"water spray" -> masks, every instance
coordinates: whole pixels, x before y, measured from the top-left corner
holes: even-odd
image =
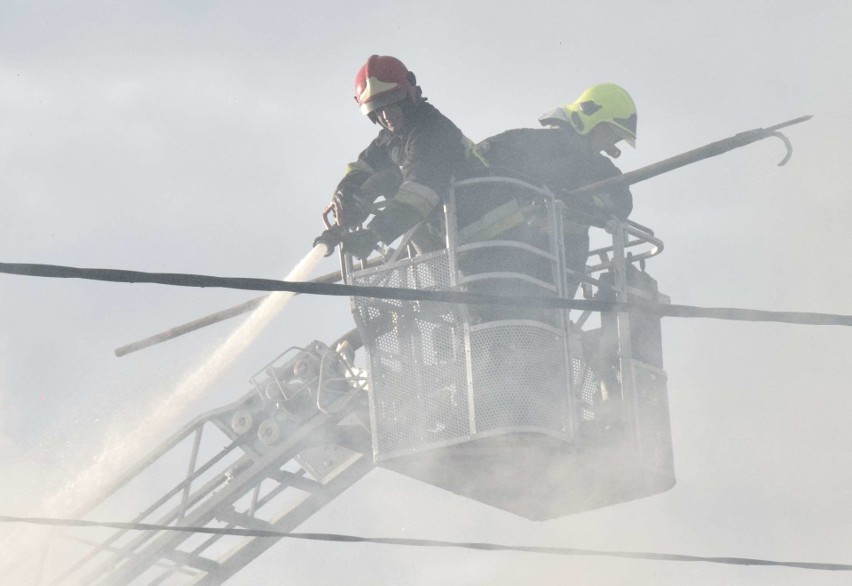
[[[246,320],[229,335],[223,343],[183,380],[174,391],[142,420],[136,430],[127,436],[126,440],[108,447],[95,463],[77,477],[72,486],[79,486],[81,491],[88,487],[93,490],[102,486],[104,480],[127,466],[130,461],[138,459],[146,452],[151,440],[161,436],[164,429],[182,415],[186,407],[201,396],[211,383],[227,370],[240,355],[281,311],[295,294],[291,292],[273,292],[250,314]],[[289,281],[305,281],[312,271],[327,252],[325,245],[318,245],[311,250],[292,270],[283,280]],[[81,502],[80,495],[75,493],[73,501]],[[94,495],[86,495],[90,497],[82,500],[87,503]],[[58,497],[63,498],[61,492]]]
[[[154,408],[145,411],[136,428],[129,433],[122,432],[121,441],[109,442],[101,454],[95,457],[90,465],[70,480],[58,491],[46,500],[40,508],[40,515],[52,517],[78,517],[93,506],[110,480],[131,464],[144,456],[152,442],[157,442],[168,428],[179,418],[240,355],[281,311],[296,293],[290,292],[273,292],[198,366],[188,374],[175,390]],[[6,535],[0,547],[3,552],[0,567],[17,560],[39,546],[46,533],[33,527],[20,527]],[[329,252],[325,244],[317,244],[283,279],[287,281],[305,281],[320,261]]]

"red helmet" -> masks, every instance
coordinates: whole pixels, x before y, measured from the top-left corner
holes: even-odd
[[[417,89],[414,74],[410,72],[400,60],[390,56],[372,55],[358,72],[355,82],[355,100],[359,104],[362,114],[367,115],[376,110],[393,103],[399,102],[409,97],[413,102],[417,102]]]

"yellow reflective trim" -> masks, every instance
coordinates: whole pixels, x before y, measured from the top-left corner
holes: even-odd
[[[413,181],[404,181],[400,187],[400,191],[405,191],[414,194],[427,201],[432,207],[441,203],[441,199],[436,192],[426,185]]]
[[[395,197],[394,200],[402,204],[405,204],[415,208],[421,217],[425,217],[428,215],[432,208],[427,202],[415,194],[407,192],[399,191]]]
[[[491,226],[475,235],[475,239],[470,242],[488,240],[495,238],[513,227],[521,224],[526,220],[522,212],[519,211],[514,214],[498,222],[491,225]]]
[[[476,144],[470,139],[463,135],[461,139],[466,151],[467,158],[473,157],[480,161],[484,166],[489,167],[490,165],[489,163],[476,146]]]
[[[361,160],[359,160],[347,164],[344,176],[348,175],[354,172],[366,172],[371,174],[375,172],[367,163]]]
[[[507,230],[524,222],[525,217],[517,201],[513,199],[484,214],[481,219],[468,225],[459,232],[460,240],[465,243],[469,243],[491,239],[501,234]]]
[[[415,208],[422,217],[428,215],[432,208],[441,203],[440,197],[430,188],[422,184],[411,181],[406,181],[400,187],[393,199],[403,204],[409,205]]]

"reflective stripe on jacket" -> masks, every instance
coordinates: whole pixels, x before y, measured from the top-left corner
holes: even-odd
[[[358,160],[348,166],[346,175],[337,187],[343,193],[356,191],[372,173],[389,171],[399,175],[400,185],[396,193],[388,195],[388,203],[369,224],[369,228],[375,231],[383,242],[388,243],[425,218],[433,208],[441,203],[448,190],[452,176],[467,164],[473,145],[451,121],[430,104],[422,102],[415,107],[406,109],[406,123],[401,132],[395,135],[385,128],[359,156]]]

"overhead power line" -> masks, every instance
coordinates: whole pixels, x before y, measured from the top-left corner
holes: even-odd
[[[425,539],[370,537],[330,533],[290,533],[271,530],[157,525],[153,524],[78,520],[53,518],[0,516],[0,523],[19,523],[54,526],[96,527],[144,531],[165,531],[250,537],[263,537],[286,538],[311,541],[354,543],[365,543],[419,547],[458,548],[485,551],[509,551],[568,556],[597,556],[662,561],[715,563],[730,565],[761,566],[779,566],[811,570],[834,571],[852,571],[852,564],[766,560],[753,558],[729,557],[712,557],[650,552],[629,552],[594,550],[558,547],[518,546],[476,542],[457,542]]]
[[[144,283],[197,288],[222,288],[261,291],[285,291],[314,295],[379,298],[412,301],[425,301],[456,304],[497,305],[597,311],[625,311],[651,314],[663,317],[702,318],[755,322],[759,321],[811,325],[827,325],[852,326],[852,315],[809,312],[787,312],[750,309],[705,307],[652,303],[627,303],[534,296],[521,297],[454,291],[431,291],[385,287],[369,287],[313,282],[297,282],[252,278],[226,277],[178,273],[153,273],[113,269],[83,268],[55,265],[16,263],[0,263],[0,273],[51,278],[66,278],[125,283]]]

